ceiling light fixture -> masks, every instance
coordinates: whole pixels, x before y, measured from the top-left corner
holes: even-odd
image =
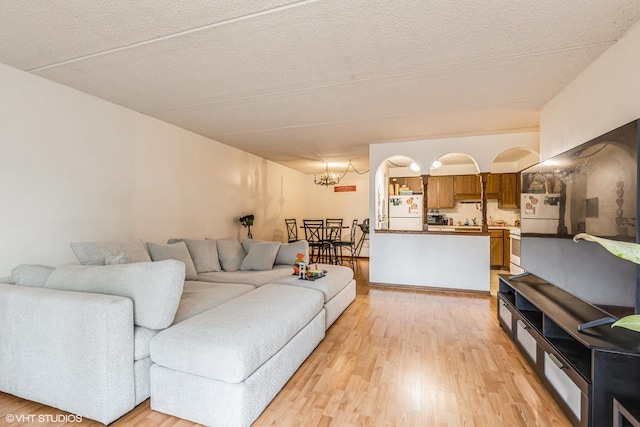
[[[327,186],[339,184],[340,178],[337,174],[329,172],[328,168],[328,164],[326,164],[325,172],[320,175],[321,176],[314,175],[314,183],[317,185]]]
[[[346,175],[349,171],[350,168],[356,173],[360,175],[368,173],[369,171],[360,172],[355,168],[350,160],[348,164],[344,173],[340,176],[336,173],[329,172],[328,167],[328,163],[325,163],[325,172],[318,176],[314,174],[314,182],[316,185],[329,186],[338,184]]]
[[[442,166],[442,163],[438,160],[437,160],[432,163],[431,168],[436,169]]]
[[[414,162],[412,162],[409,167],[412,171],[416,172],[420,171],[420,167]]]

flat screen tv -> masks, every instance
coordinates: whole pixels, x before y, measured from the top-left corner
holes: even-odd
[[[584,241],[573,242],[572,237],[579,233],[586,233],[605,238],[636,243],[640,241],[636,224],[638,216],[638,172],[639,120],[638,119],[521,172],[521,266],[527,271],[617,316],[640,311],[640,268],[635,264],[616,257],[597,244]]]

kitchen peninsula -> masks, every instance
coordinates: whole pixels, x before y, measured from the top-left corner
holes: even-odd
[[[370,246],[370,257],[375,257],[376,263],[370,263],[371,275],[376,277],[375,283],[445,289],[489,293],[490,273],[490,234],[481,231],[467,232],[445,231],[410,231],[372,230],[371,234],[377,243]]]

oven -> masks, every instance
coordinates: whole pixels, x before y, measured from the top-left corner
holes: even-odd
[[[510,229],[510,274],[519,274],[524,273],[525,270],[521,268],[520,264],[521,248],[521,234],[520,229]]]

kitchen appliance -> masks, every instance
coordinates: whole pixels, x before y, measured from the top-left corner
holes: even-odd
[[[546,193],[521,193],[521,216],[524,221],[522,223],[522,232],[529,233],[557,234],[558,230],[560,215],[560,194],[554,193],[544,194]]]
[[[430,225],[448,225],[448,218],[443,214],[435,214],[429,213],[427,216],[427,224]]]
[[[510,274],[514,275],[517,274],[521,274],[526,271],[520,267],[521,245],[521,234],[520,229],[510,229]]]
[[[423,230],[423,195],[394,195],[389,197],[389,230]]]

